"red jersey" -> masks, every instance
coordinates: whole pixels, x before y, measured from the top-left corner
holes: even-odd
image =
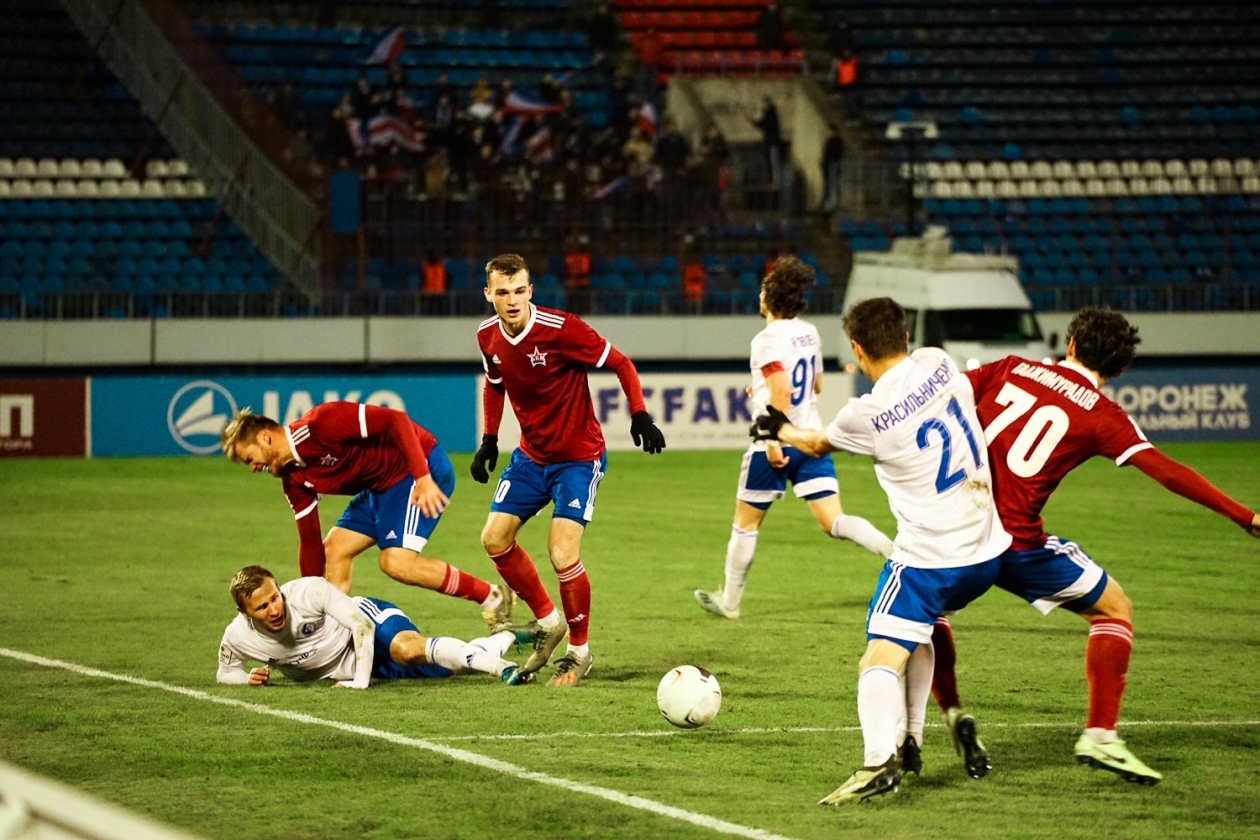
[[[1002,523],[1013,538],[1012,549],[1021,551],[1041,548],[1047,540],[1040,513],[1046,501],[1069,471],[1095,455],[1105,456],[1122,465],[1138,452],[1153,448],[1139,427],[1117,404],[1100,393],[1093,373],[1069,361],[1052,366],[1010,356],[968,372],[988,448],[996,502]]]
[[[318,405],[285,429],[296,463],[281,475],[283,490],[294,511],[301,541],[300,557],[317,564],[322,575],[323,553],[317,506],[321,495],[353,495],[365,490],[383,491],[405,479],[422,477],[429,473],[427,456],[438,443],[432,434],[414,422],[403,412],[381,407],[341,401]],[[305,557],[309,551],[319,556]],[[304,561],[303,573],[308,574]]]
[[[606,445],[592,407],[586,366],[604,367],[613,347],[584,321],[568,313],[530,305],[529,321],[519,336],[509,336],[497,315],[482,322],[477,333],[488,383],[505,389],[521,427],[521,451],[538,464],[596,460],[603,454]]]

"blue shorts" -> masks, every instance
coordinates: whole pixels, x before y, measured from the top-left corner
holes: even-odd
[[[993,585],[1001,568],[1001,557],[977,564],[941,569],[928,569],[908,566],[888,560],[884,566],[868,608],[867,639],[883,638],[897,643],[913,652],[917,645],[930,643],[935,621],[947,611],[960,609],[980,596]]]
[[[829,455],[818,457],[809,456],[790,446],[782,447],[784,455],[789,458],[788,464],[781,468],[772,467],[764,450],[754,446],[749,447],[744,454],[737,492],[737,499],[764,510],[773,502],[782,499],[788,482],[792,484],[796,497],[811,500],[838,493],[839,489],[833,461]]]
[[[496,488],[490,511],[512,514],[524,522],[538,513],[550,502],[554,503],[553,517],[570,519],[584,526],[592,518],[598,486],[606,470],[607,457],[605,452],[598,460],[565,462],[549,465],[541,465],[534,462],[518,449],[514,450]]]
[[[427,518],[420,509],[410,504],[410,496],[416,482],[411,478],[405,478],[382,492],[364,490],[354,497],[335,525],[376,539],[378,548],[402,547],[417,552],[422,551],[442,516]],[[427,459],[432,479],[449,498],[452,494],[455,486],[454,468],[441,445],[434,447]]]
[[[1050,536],[1043,548],[1024,551],[1008,550],[1000,556],[1001,568],[996,581],[997,586],[1025,599],[1042,614],[1047,614],[1058,606],[1076,612],[1089,608],[1099,600],[1107,584],[1108,576],[1077,544]]]
[[[390,654],[390,647],[395,635],[405,631],[419,632],[410,618],[392,603],[372,598],[364,598],[360,603],[360,610],[373,621],[375,627],[373,669],[371,676],[382,679],[438,678],[451,676],[453,671],[431,663],[414,666],[401,666],[393,661]]]

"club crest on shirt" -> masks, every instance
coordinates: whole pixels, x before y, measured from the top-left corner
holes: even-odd
[[[331,454],[325,454],[320,460],[320,464],[324,466],[332,466],[336,464],[339,459]]]
[[[527,356],[531,362],[531,367],[536,366],[546,366],[546,353],[540,352],[536,345],[533,352]]]
[[[304,637],[312,635],[316,629],[316,623],[308,622],[302,624],[299,629],[299,635]]]

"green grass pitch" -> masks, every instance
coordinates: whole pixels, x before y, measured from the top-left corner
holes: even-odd
[[[1136,607],[1136,642],[1122,719],[1147,723],[1121,728],[1134,752],[1167,776],[1157,788],[1141,788],[1073,764],[1071,750],[1085,713],[1084,623],[1068,614],[1043,617],[1005,593],[991,592],[955,619],[962,696],[977,716],[995,768],[986,780],[969,780],[940,726],[927,730],[924,774],[880,802],[834,810],[815,805],[861,762],[854,692],[865,609],[880,563],[854,546],[824,538],[800,501],[775,505],[764,524],[741,621],[723,622],[699,610],[690,592],[720,582],[739,461],[737,452],[666,452],[662,456],[614,452],[582,553],[593,583],[593,674],[579,690],[510,689],[487,677],[379,683],[364,693],[278,679],[270,688],[219,687],[214,682],[217,643],[234,610],[225,587],[237,567],[262,562],[283,580],[296,575],[296,532],[277,482],[217,459],[0,461],[0,647],[444,744],[536,771],[792,838],[949,837],[1229,838],[1260,835],[1260,545],[1227,521],[1167,492],[1139,473],[1095,459],[1068,478],[1045,512],[1052,532],[1077,541],[1124,585]],[[430,751],[0,656],[0,758],[208,838],[718,837],[712,829],[453,760]],[[398,584],[380,574],[372,551],[359,560],[353,591],[395,601],[429,634],[473,638],[484,629],[475,606]],[[478,541],[491,491],[466,478],[467,456],[455,457],[460,483],[428,552],[497,582]],[[655,684],[671,666],[698,663],[717,674],[725,693],[723,711],[707,729],[675,732],[655,710]],[[1165,446],[1241,501],[1260,506],[1260,444]],[[891,531],[892,521],[867,459],[836,456],[845,508]],[[521,539],[556,593],[545,555],[545,520],[528,524]],[[321,508],[326,529],[345,500],[330,497]]]

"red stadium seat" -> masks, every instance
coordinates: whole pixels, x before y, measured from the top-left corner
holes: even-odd
[[[636,11],[622,13],[621,19],[623,28],[630,29],[644,28],[643,14]]]

